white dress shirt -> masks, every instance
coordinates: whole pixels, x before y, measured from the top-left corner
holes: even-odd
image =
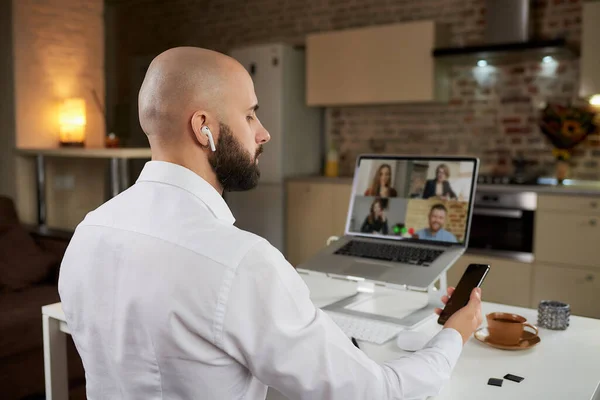
[[[67,322],[86,371],[87,395],[89,400],[106,399],[203,399],[264,399],[269,385],[291,399],[408,399],[435,395],[448,379],[462,349],[462,341],[458,331],[445,328],[422,350],[404,358],[379,365],[356,348],[332,320],[312,303],[305,283],[279,251],[264,239],[234,227],[234,218],[222,197],[212,186],[190,170],[174,164],[152,161],[145,166],[136,184],[89,214],[77,228],[64,258],[60,274],[59,290]]]

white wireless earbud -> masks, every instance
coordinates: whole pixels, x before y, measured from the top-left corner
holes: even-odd
[[[216,151],[216,150],[213,137],[211,132],[209,128],[207,126],[203,126],[200,131],[208,137],[211,149],[213,152]]]

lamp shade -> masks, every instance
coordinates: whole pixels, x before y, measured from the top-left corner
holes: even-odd
[[[85,100],[80,98],[71,98],[63,101],[60,108],[59,122],[60,128],[60,144],[64,146],[83,146],[85,141],[86,115],[86,109]]]

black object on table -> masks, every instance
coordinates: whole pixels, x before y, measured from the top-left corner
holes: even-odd
[[[488,385],[491,385],[500,387],[502,386],[503,380],[501,379],[494,378],[490,378],[488,382]]]
[[[525,379],[522,377],[510,374],[508,374],[504,376],[504,379],[510,380],[515,382],[519,383]]]

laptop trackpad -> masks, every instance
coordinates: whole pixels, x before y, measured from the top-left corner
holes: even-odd
[[[389,271],[389,267],[385,265],[374,263],[356,262],[345,268],[343,272],[348,275],[352,276],[361,277],[365,276],[368,277],[375,276],[379,276]]]

